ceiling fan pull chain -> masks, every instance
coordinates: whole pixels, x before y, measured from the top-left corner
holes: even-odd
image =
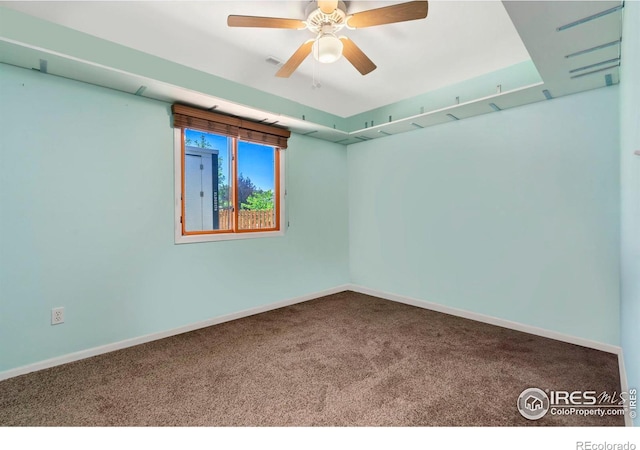
[[[320,83],[317,82],[316,78],[318,67],[318,61],[314,59],[313,63],[312,80],[312,89],[316,89],[320,87]]]

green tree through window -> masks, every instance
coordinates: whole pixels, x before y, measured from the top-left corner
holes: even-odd
[[[274,209],[274,197],[272,189],[267,191],[255,191],[247,198],[246,203],[241,203],[241,209],[248,210],[270,210]]]

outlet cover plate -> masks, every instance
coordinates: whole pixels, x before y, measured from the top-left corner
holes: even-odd
[[[51,324],[54,325],[64,323],[64,307],[57,307],[52,309],[51,316]]]

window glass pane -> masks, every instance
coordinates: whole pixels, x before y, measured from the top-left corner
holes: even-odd
[[[230,230],[232,227],[231,180],[230,174],[232,146],[231,138],[195,130],[185,129],[184,193],[185,205],[184,225],[186,232],[220,230]]]
[[[276,228],[276,210],[275,206],[276,182],[276,151],[273,147],[240,141],[238,141],[237,183],[239,208],[238,215],[238,230],[271,229]]]

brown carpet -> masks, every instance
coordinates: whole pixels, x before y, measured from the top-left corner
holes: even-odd
[[[547,416],[535,422],[524,419],[515,408],[518,395],[527,387],[558,390],[620,391],[618,364],[615,355],[351,292],[346,292],[26,375],[0,382],[0,425],[43,426],[473,426],[624,425],[622,417]]]

